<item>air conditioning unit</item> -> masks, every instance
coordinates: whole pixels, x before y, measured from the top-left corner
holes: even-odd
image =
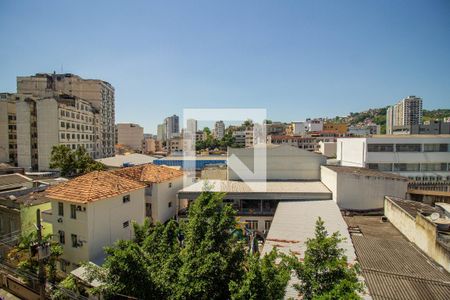
[[[62,218],[58,218],[57,221],[58,223],[62,223],[63,221],[63,219]]]

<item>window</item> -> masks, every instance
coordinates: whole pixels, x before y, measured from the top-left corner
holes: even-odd
[[[270,228],[272,221],[270,220],[265,220],[265,229],[267,232]]]
[[[123,228],[127,228],[129,225],[129,221],[125,221],[123,224]]]
[[[396,151],[399,152],[421,152],[421,144],[396,144]]]
[[[58,216],[64,216],[64,204],[62,202],[58,202]]]
[[[172,207],[172,202],[170,201],[169,200],[168,205],[169,208]]]
[[[396,163],[398,164],[394,164],[394,171],[401,172],[418,171],[420,171],[420,164],[416,163]]]
[[[168,187],[169,186],[170,189],[172,187],[172,183],[169,183]]]
[[[381,171],[385,171],[390,172],[392,171],[392,164],[390,163],[369,163],[368,166],[369,170],[370,169]]]
[[[127,196],[123,196],[123,203],[131,202],[130,201],[130,195],[125,195]]]
[[[394,147],[393,144],[368,144],[368,152],[393,152]]]
[[[424,152],[448,152],[449,146],[448,148],[448,144],[424,144]]]
[[[78,247],[78,239],[76,234],[71,234],[72,247],[76,247],[74,248]]]
[[[76,219],[76,205],[71,204],[70,207],[71,213],[71,217],[72,219]]]
[[[256,230],[254,231],[258,230],[258,221],[256,220],[247,220],[245,225],[247,229],[252,230]]]
[[[59,232],[59,240],[60,244],[65,244],[65,232],[61,230]]]
[[[61,133],[61,139],[65,139],[65,134],[63,133]]]
[[[61,127],[65,127],[65,122],[61,122]]]
[[[447,171],[447,164],[445,163],[425,163],[421,164],[421,171]]]

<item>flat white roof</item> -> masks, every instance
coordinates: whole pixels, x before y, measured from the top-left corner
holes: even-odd
[[[222,192],[231,197],[237,197],[243,199],[251,199],[255,198],[262,199],[286,199],[298,200],[305,199],[331,199],[331,193],[323,183],[319,181],[280,181],[258,182],[253,182],[250,184],[240,181],[216,180],[200,180],[194,184],[184,188],[178,192],[178,197],[181,199],[185,198],[190,199],[194,199],[202,192],[206,190],[213,192]]]
[[[124,163],[127,163],[135,165],[139,165],[144,164],[151,163],[157,158],[150,156],[142,154],[136,153],[132,153],[134,154],[122,155],[117,155],[113,157],[104,158],[100,159],[96,159],[96,161],[100,162],[110,167],[122,167]]]

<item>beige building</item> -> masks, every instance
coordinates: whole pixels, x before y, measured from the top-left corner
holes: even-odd
[[[157,151],[160,151],[161,149],[161,142],[152,138],[144,138],[143,145],[143,153],[148,154],[153,154]]]
[[[77,268],[81,262],[91,261],[97,264],[101,264],[105,257],[104,247],[113,245],[118,240],[130,240],[133,234],[132,221],[142,224],[145,217],[145,185],[138,182],[121,177],[105,171],[97,171],[76,178],[65,183],[57,185],[48,189],[47,197],[51,199],[51,209],[42,213],[44,221],[52,223],[54,236],[63,248],[63,253],[60,266],[62,271],[67,272]]]
[[[39,98],[44,98],[51,97],[55,95],[65,94],[78,97],[91,103],[94,108],[99,112],[99,124],[100,128],[99,137],[101,140],[98,151],[100,157],[108,157],[114,155],[115,127],[115,104],[114,89],[112,85],[106,81],[95,79],[84,79],[79,76],[72,74],[51,74],[40,73],[30,76],[17,77],[17,93],[29,95]]]
[[[142,145],[144,138],[144,129],[140,125],[131,123],[120,123],[116,125],[117,135],[117,144],[125,145],[131,148],[136,151],[140,152],[143,150]]]
[[[0,100],[0,106],[8,109],[0,112],[0,161],[8,162],[28,170],[49,170],[50,159],[52,147],[56,145],[65,145],[74,150],[83,146],[93,158],[101,157],[99,150],[101,146],[99,133],[100,129],[99,116],[96,109],[87,101],[73,96],[63,95],[39,98],[21,94],[12,94]]]
[[[409,96],[399,101],[396,105],[392,106],[387,109],[386,120],[386,134],[393,134],[395,127],[399,127],[406,126],[422,124],[423,111],[422,108],[422,99],[418,97],[414,96]]]
[[[145,205],[146,207],[145,212],[146,216],[151,218],[154,223],[159,222],[163,223],[176,215],[178,202],[176,194],[183,186],[183,171],[168,167],[151,164],[147,164],[114,170],[112,173],[121,177],[137,181],[145,185]]]

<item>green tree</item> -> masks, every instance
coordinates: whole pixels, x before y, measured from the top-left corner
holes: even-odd
[[[357,276],[359,271],[357,265],[348,268],[347,260],[343,249],[338,246],[343,240],[338,231],[329,236],[323,222],[320,216],[316,222],[315,233],[315,237],[306,241],[307,248],[303,263],[293,259],[293,267],[300,282],[295,287],[305,299],[360,299],[358,292],[362,292],[363,286],[358,280]]]
[[[75,150],[72,150],[68,147],[64,145],[57,145],[52,148],[50,163],[50,168],[55,169],[59,169],[62,176],[73,176],[82,174],[94,171],[103,170],[106,168],[103,164],[92,159],[87,152],[84,147],[80,147]]]
[[[51,300],[66,300],[79,298],[81,295],[86,297],[88,295],[87,294],[84,288],[77,280],[72,274],[70,274],[63,280],[58,284],[56,288],[53,292],[51,296]]]
[[[290,268],[287,262],[283,259],[280,263],[276,263],[276,260],[279,256],[275,248],[270,253],[261,258],[260,258],[258,254],[249,255],[245,264],[246,266],[246,271],[241,281],[237,282],[233,281],[229,284],[231,295],[231,299],[236,300],[262,300],[283,299],[285,294],[285,290],[290,277]]]
[[[245,256],[243,246],[231,232],[236,227],[235,212],[231,205],[226,205],[222,202],[223,194],[205,191],[193,202],[189,209],[189,219],[185,231],[185,246],[181,251],[182,265],[179,272],[179,281],[177,298],[182,299],[227,299],[231,296],[228,288],[230,281],[239,281],[243,272],[243,263]]]

